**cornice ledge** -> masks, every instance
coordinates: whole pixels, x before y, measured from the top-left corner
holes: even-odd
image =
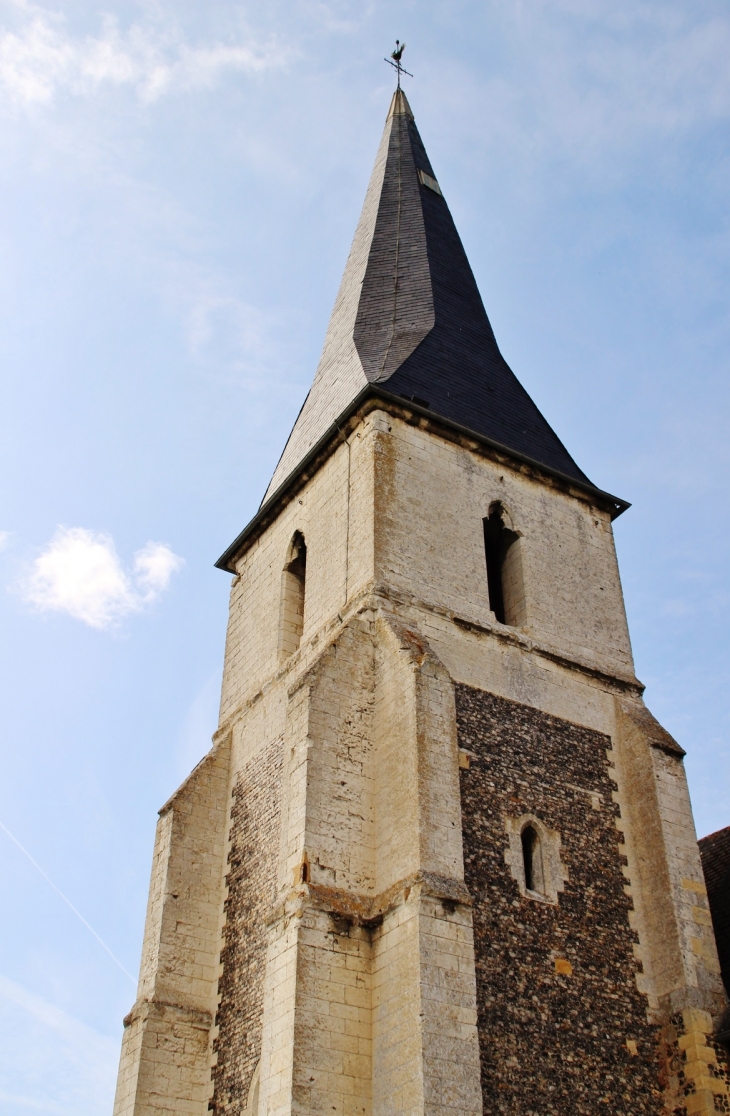
[[[631,692],[641,695],[646,687],[635,676],[611,673],[576,659],[574,659],[526,637],[504,631],[496,626],[492,627],[472,620],[454,615],[451,620],[460,628],[473,631],[479,634],[487,634],[508,643],[512,643],[531,653],[548,660],[566,669],[577,671],[623,692]]]
[[[372,594],[372,586],[367,586],[350,599],[336,614],[330,616],[310,638],[282,664],[278,666],[265,680],[254,693],[247,697],[227,715],[213,735],[214,742],[228,735],[254,705],[288,675],[295,675],[288,688],[291,695],[302,683],[306,675],[327,650],[337,639],[341,631],[352,617],[367,610],[367,604]]]
[[[306,909],[316,908],[350,924],[372,930],[381,924],[386,915],[410,899],[411,895],[421,895],[438,899],[450,906],[472,907],[472,897],[463,881],[428,871],[421,871],[398,881],[376,896],[368,896],[348,889],[317,883],[299,884],[273,907],[268,920],[269,925],[294,917],[301,917]]]
[[[211,1012],[176,1003],[159,999],[143,999],[136,1002],[128,1014],[124,1017],[123,1022],[125,1029],[139,1020],[144,1020],[151,1017],[160,1018],[167,1014],[177,1015],[179,1022],[184,1022],[203,1029],[209,1030],[213,1022],[213,1017]]]
[[[255,693],[248,697],[227,716],[213,735],[215,745],[227,737],[251,708],[287,675],[293,675],[289,687],[290,696],[305,681],[307,675],[337,638],[350,619],[368,612],[376,613],[380,610],[393,613],[393,605],[421,609],[448,620],[463,630],[490,636],[551,661],[566,669],[577,671],[621,692],[641,696],[646,688],[634,675],[613,674],[589,664],[562,654],[513,629],[471,617],[462,616],[446,608],[384,583],[367,585],[324,623],[285,663],[281,665],[263,682]]]
[[[551,661],[564,668],[580,672],[622,692],[642,694],[646,686],[632,674],[612,673],[580,660],[572,658],[536,641],[523,633],[499,624],[459,615],[452,610],[415,596],[404,590],[382,584],[375,587],[372,594],[373,607],[387,603],[424,610],[447,619],[463,630],[489,636]]]
[[[265,498],[257,513],[215,564],[216,568],[235,574],[235,565],[246,546],[251,544],[277,515],[283,502],[292,498],[317,471],[322,463],[336,447],[346,440],[358,424],[374,410],[383,409],[409,423],[423,427],[476,451],[480,451],[519,471],[524,470],[553,484],[573,496],[607,508],[612,520],[629,508],[630,503],[592,485],[589,481],[583,482],[500,443],[489,437],[444,417],[405,398],[391,393],[378,384],[368,384],[350,403],[335,421],[269,497]]]

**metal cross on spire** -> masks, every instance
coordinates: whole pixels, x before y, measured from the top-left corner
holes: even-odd
[[[399,40],[396,40],[396,48],[391,54],[391,58],[383,59],[397,70],[397,89],[401,88],[401,74],[405,74],[409,76],[413,76],[409,71],[405,70],[401,63],[402,54],[406,46],[405,41],[401,44]]]

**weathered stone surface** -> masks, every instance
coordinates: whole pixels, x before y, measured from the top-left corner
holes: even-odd
[[[215,1009],[215,990],[218,964],[231,737],[224,733],[214,748],[162,809],[157,829],[137,999],[126,1020],[114,1110],[115,1116],[160,1116],[164,1112],[199,1116],[206,1111],[210,1088],[210,1031]]]
[[[224,905],[225,918],[219,987],[220,1000],[215,1020],[217,1031],[213,1044],[216,1061],[213,1072],[214,1090],[211,1106],[213,1113],[240,1115],[245,1110],[252,1079],[260,1057],[262,1022],[264,972],[267,940],[266,923],[276,892],[276,874],[280,821],[280,791],[282,760],[282,742],[279,738],[255,755],[240,772],[232,792],[227,881],[228,893]]]
[[[232,590],[217,748],[161,819],[146,932],[141,1001],[126,1030],[118,1116],[219,1112],[263,1115],[476,1116],[483,1111],[572,1113],[586,1111],[691,1113],[725,1111],[724,1052],[711,1036],[725,1006],[680,750],[645,709],[634,673],[608,510],[580,493],[399,407],[368,410],[239,555]],[[525,609],[520,627],[499,624],[489,608],[482,521],[497,499],[518,536]],[[296,531],[308,547],[300,646],[282,658],[278,631],[283,575]],[[500,809],[515,823],[530,816],[551,843],[545,904],[523,897],[517,828],[507,826]],[[455,687],[460,700],[477,693],[479,710],[470,740],[457,738]],[[193,937],[180,924],[204,928],[204,962],[198,970],[187,963]],[[185,920],[173,916],[183,894],[171,881],[189,880]],[[480,788],[487,769],[495,788]],[[575,1073],[582,1059],[594,1075]]]
[[[470,687],[458,686],[457,701],[460,746],[471,753],[470,767],[461,771],[466,880],[474,899],[474,923],[483,1093],[487,1110],[508,1113],[585,1113],[606,1112],[658,1113],[662,1110],[657,1034],[647,1019],[647,1002],[636,986],[635,933],[630,929],[623,867],[626,862],[615,821],[618,812],[606,752],[611,740],[603,735]],[[533,815],[560,834],[561,857],[568,872],[562,892],[553,904],[522,894],[504,859],[508,848],[507,819]]]

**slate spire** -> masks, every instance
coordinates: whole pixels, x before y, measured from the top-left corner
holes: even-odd
[[[363,207],[331,318],[316,376],[274,474],[265,499],[274,493],[368,384],[427,407],[433,415],[447,419],[585,485],[590,484],[508,366],[500,352],[457,230],[423,145],[404,91],[398,89],[394,94]]]

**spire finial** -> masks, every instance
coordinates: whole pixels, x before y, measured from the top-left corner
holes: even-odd
[[[406,74],[409,76],[413,76],[410,72],[405,70],[401,63],[402,56],[406,46],[405,42],[401,43],[396,39],[396,48],[391,54],[391,58],[383,59],[397,70],[397,90],[401,89],[401,74]]]

